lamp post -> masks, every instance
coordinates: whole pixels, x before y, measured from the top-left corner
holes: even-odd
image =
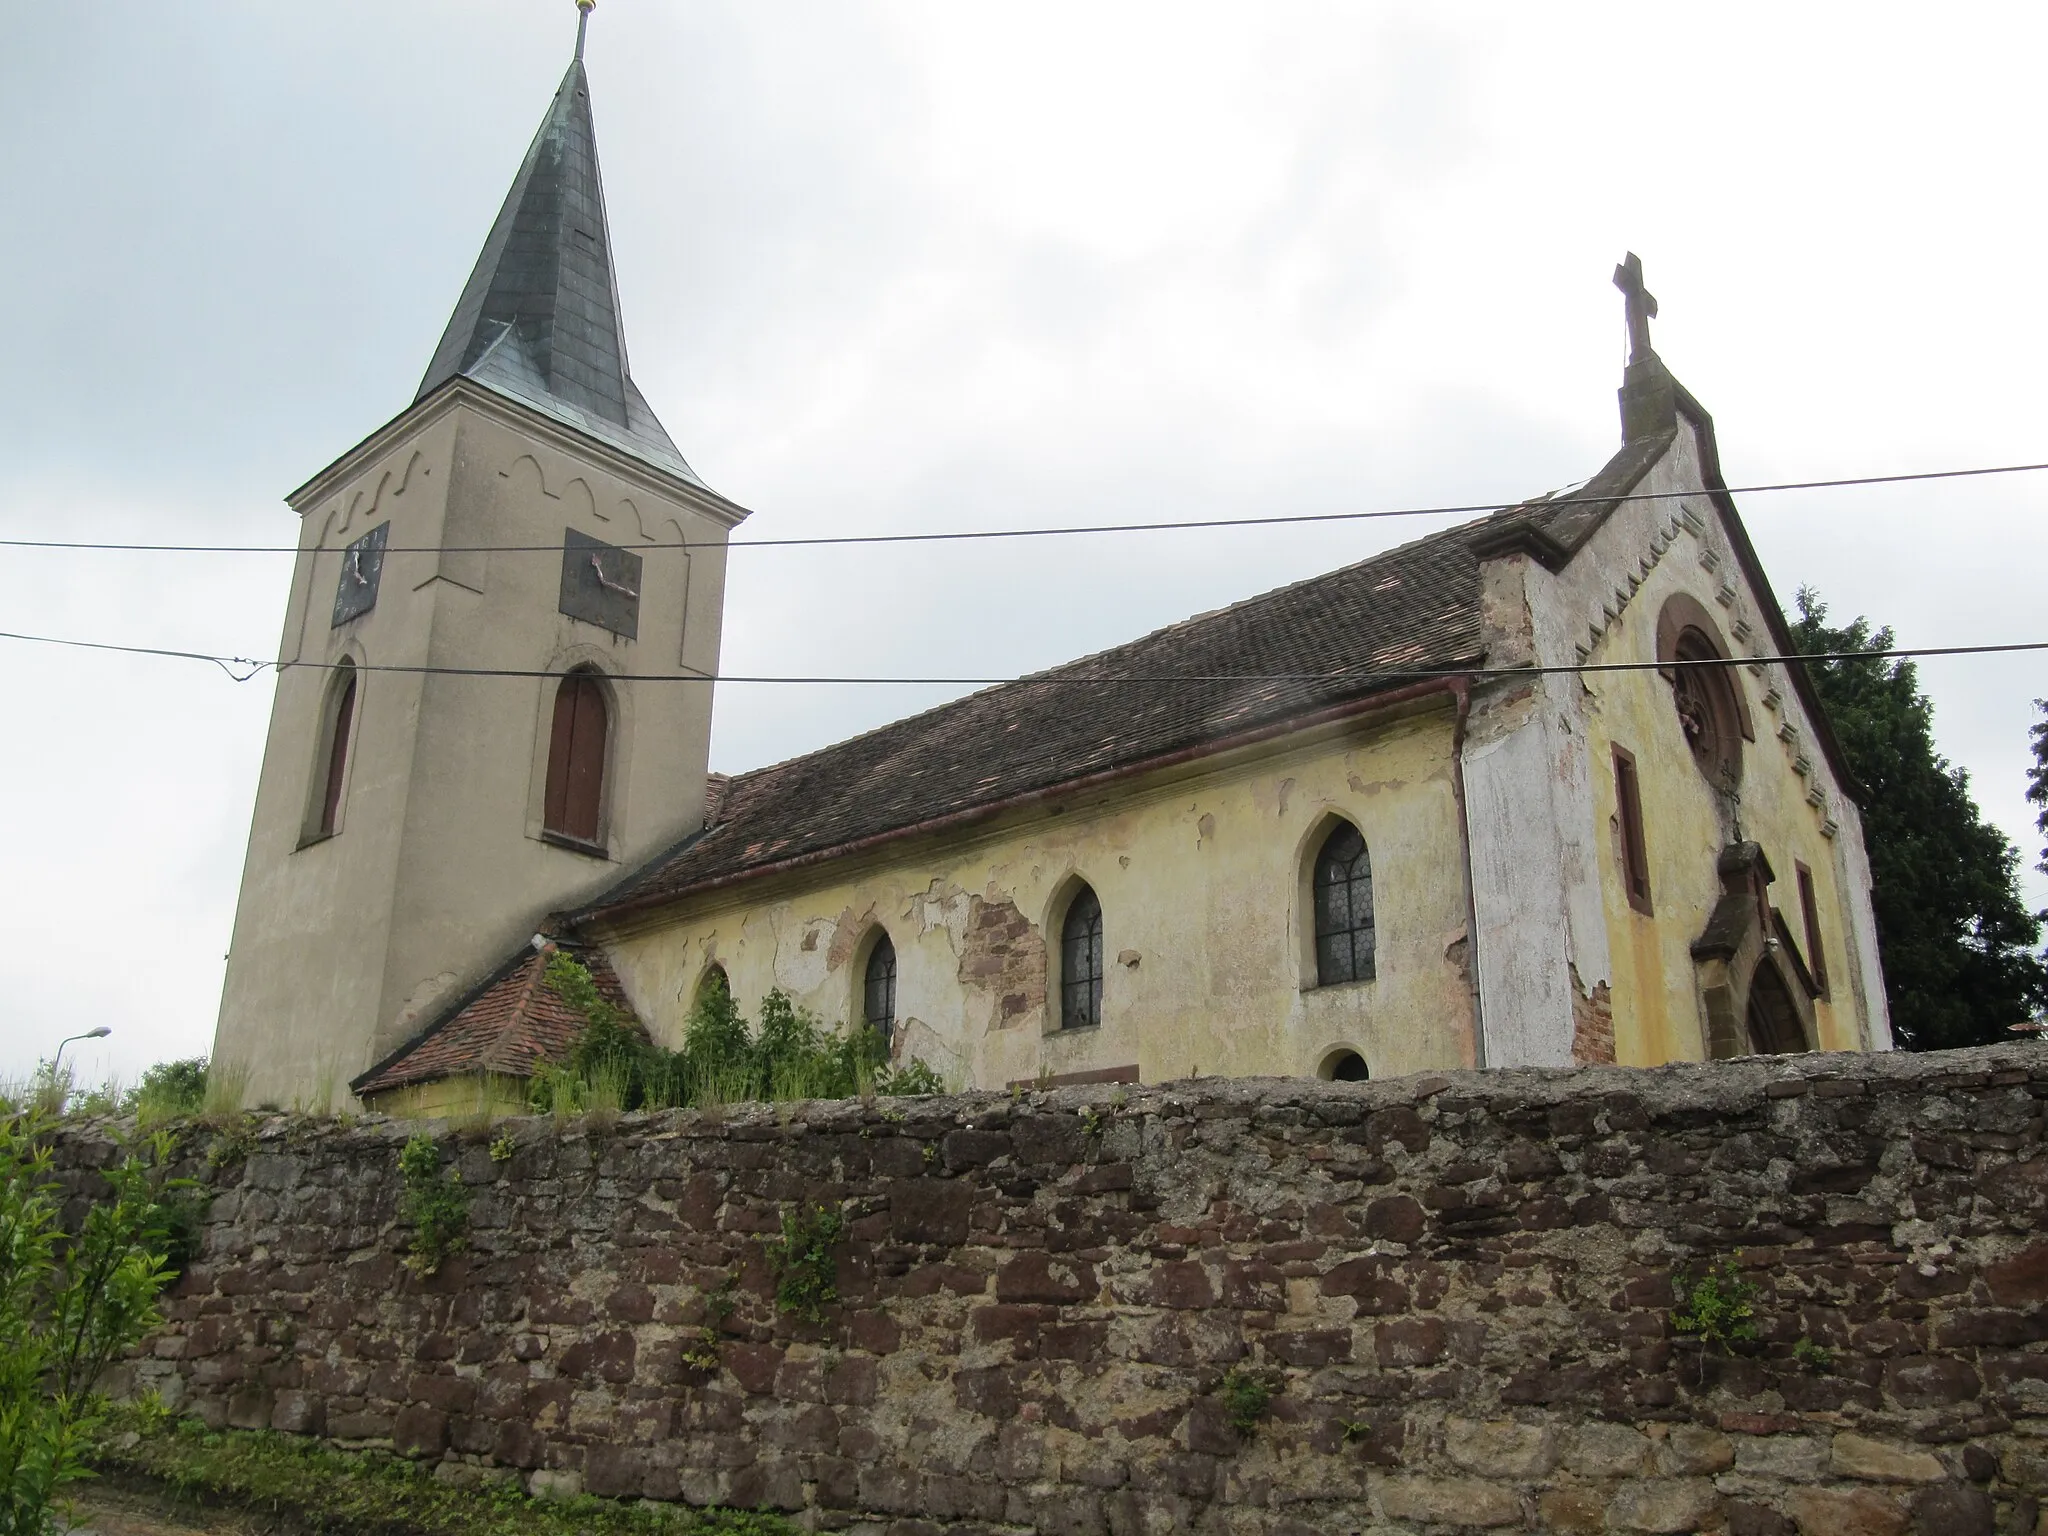
[[[55,1079],[61,1064],[62,1053],[65,1046],[78,1040],[103,1039],[112,1033],[110,1026],[101,1025],[80,1034],[65,1038],[58,1045],[51,1067],[51,1078]]]

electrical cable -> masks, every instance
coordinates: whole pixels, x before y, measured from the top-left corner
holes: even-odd
[[[605,674],[609,682],[679,682],[758,685],[991,687],[1020,683],[1096,686],[1113,684],[1370,682],[1563,674],[1597,674],[1687,668],[1846,661],[1872,658],[1903,659],[2048,651],[2048,640],[1979,645],[1865,649],[1850,651],[1678,659],[1660,661],[1491,666],[1477,665],[1305,673],[1201,673],[1067,674],[1066,669],[1013,677],[886,677],[685,673]],[[268,668],[281,672],[297,668],[421,675],[539,679],[566,677],[566,670],[299,661],[281,663],[177,649],[139,646],[0,631],[0,639],[96,651],[202,661],[219,666],[239,683]]]
[[[1227,517],[1156,522],[899,533],[803,536],[643,545],[636,552],[682,549],[750,549],[968,541],[1293,525],[1415,517],[1490,514],[1520,507],[1546,510],[1564,506],[1678,499],[1713,493],[1691,490],[1597,495],[1554,495],[1517,501],[1233,518]],[[1735,495],[1872,486],[2048,471],[2048,463],[2026,463],[1925,472],[1768,483],[1723,488],[1721,494]],[[156,544],[0,538],[0,548],[147,553],[251,554],[298,554],[297,545]],[[492,545],[386,546],[385,554],[561,553],[561,544]],[[343,547],[322,547],[319,552],[339,553]]]

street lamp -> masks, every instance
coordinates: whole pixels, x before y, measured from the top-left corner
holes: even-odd
[[[65,1046],[78,1040],[103,1039],[112,1033],[110,1026],[101,1025],[80,1034],[65,1038],[59,1044],[51,1066],[51,1078],[55,1080],[61,1063],[62,1052]]]

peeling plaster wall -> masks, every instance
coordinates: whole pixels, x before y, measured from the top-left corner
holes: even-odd
[[[749,1016],[774,986],[837,1025],[858,1010],[864,957],[875,929],[886,928],[897,951],[898,1056],[923,1058],[956,1084],[989,1087],[1020,1079],[1137,1065],[1146,1082],[1192,1075],[1310,1074],[1338,1047],[1359,1050],[1375,1075],[1466,1065],[1472,1060],[1471,987],[1466,972],[1466,909],[1451,768],[1452,717],[1448,699],[1424,713],[1273,747],[1235,762],[1036,812],[1008,826],[941,846],[911,844],[894,856],[674,909],[641,929],[609,936],[608,951],[636,1006],[661,1040],[678,1042],[705,970],[721,964]],[[1351,819],[1366,835],[1374,872],[1378,977],[1367,983],[1315,989],[1305,871],[1335,815]],[[1049,955],[1076,881],[1092,884],[1104,909],[1104,1025],[1085,1031],[1048,1030]]]
[[[1691,949],[1721,893],[1716,856],[1737,834],[1761,844],[1777,876],[1769,895],[1804,945],[1795,860],[1812,869],[1831,989],[1815,1006],[1822,1049],[1888,1049],[1890,1041],[1877,965],[1860,820],[1819,746],[1783,665],[1752,663],[1728,671],[1747,706],[1757,739],[1744,743],[1739,805],[1733,812],[1697,767],[1677,717],[1670,684],[1656,671],[1559,675],[1547,680],[1570,699],[1562,729],[1575,739],[1576,778],[1565,824],[1592,829],[1574,913],[1571,953],[1585,992],[1610,985],[1616,1057],[1622,1064],[1645,1065],[1704,1056],[1704,1027]],[[1616,509],[1564,572],[1530,568],[1528,580],[1538,654],[1547,662],[1656,662],[1658,613],[1674,594],[1689,594],[1711,614],[1731,655],[1772,654],[1763,597],[1745,580],[1714,502],[1704,493],[1698,430],[1683,423],[1674,445],[1636,488],[1639,493],[1699,491],[1698,497],[1628,501]],[[1654,916],[1643,916],[1629,905],[1622,868],[1611,750],[1616,744],[1634,754],[1640,782]],[[1586,923],[1579,914],[1587,896],[1597,898],[1597,920]]]

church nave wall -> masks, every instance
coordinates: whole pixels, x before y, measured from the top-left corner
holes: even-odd
[[[863,961],[875,929],[886,930],[896,951],[896,1048],[962,1085],[990,1087],[1021,1079],[1135,1067],[1144,1081],[1207,1075],[1314,1075],[1337,1050],[1357,1051],[1375,1076],[1469,1065],[1473,1052],[1463,864],[1451,770],[1452,714],[1449,695],[1420,714],[1281,743],[1206,770],[1052,808],[950,845],[921,845],[806,886],[782,885],[687,909],[610,938],[607,950],[642,1016],[663,1043],[679,1042],[700,984],[719,965],[748,1016],[775,987],[840,1026],[860,1008]],[[1371,858],[1375,975],[1368,981],[1316,986],[1307,868],[1340,818],[1360,829]],[[1102,904],[1102,1024],[1058,1030],[1057,953],[1064,910],[1084,882]]]

